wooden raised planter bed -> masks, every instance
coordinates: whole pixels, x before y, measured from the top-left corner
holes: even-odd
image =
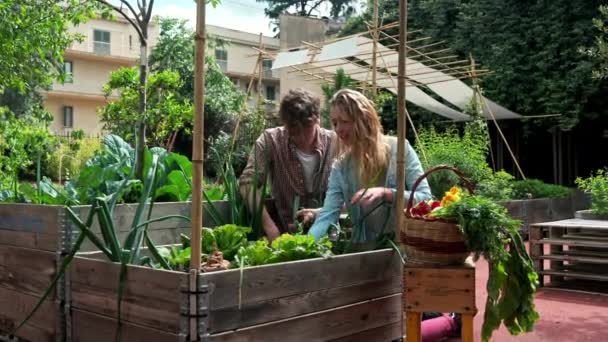
[[[575,216],[575,211],[589,207],[589,198],[577,190],[571,196],[564,198],[546,198],[519,200],[505,201],[499,203],[507,208],[512,217],[523,221],[523,225],[522,230],[527,233],[529,229],[530,224],[571,218]]]
[[[198,314],[189,318],[189,275],[184,273],[130,266],[122,304],[121,333],[123,341],[185,341],[192,321],[200,327],[201,337],[215,341],[285,341],[349,341],[360,338],[372,341],[388,341],[401,337],[401,289],[402,269],[397,256],[390,249],[334,257],[263,266],[244,269],[240,292],[241,306],[239,310],[240,269],[200,275],[197,280]],[[56,273],[58,266],[71,247],[78,232],[69,220],[63,206],[20,204],[0,204],[0,334],[9,332],[29,313]],[[68,276],[60,281],[55,291],[16,336],[31,341],[109,341],[116,335],[116,307],[119,265],[93,258],[94,253],[86,253],[74,259]],[[180,233],[189,233],[189,222],[169,220],[150,225],[151,238],[158,244],[177,243]],[[134,205],[116,206],[114,214],[122,241],[125,236],[135,210]],[[152,217],[170,214],[189,214],[190,203],[156,203]],[[220,213],[226,213],[227,203],[214,202]],[[89,207],[75,207],[82,217],[88,212]],[[90,244],[83,246],[85,251],[93,248]]]
[[[199,336],[202,341],[349,341],[359,340],[387,342],[402,337],[402,266],[398,257],[391,249],[337,256],[329,259],[314,259],[247,268],[201,274],[196,279],[196,316],[189,315],[190,302],[189,285],[191,280],[188,273],[129,266],[122,306],[121,337],[123,341],[186,341],[192,324],[199,326]],[[76,256],[70,274],[71,314],[70,329],[71,340],[92,342],[113,340],[117,331],[116,298],[120,265],[89,257]]]
[[[10,332],[33,307],[50,283],[64,257],[69,251],[79,231],[72,224],[68,217],[64,206],[21,204],[0,204],[0,334]],[[65,307],[66,297],[64,280],[60,280],[56,290],[24,327],[19,330],[17,336],[23,339],[34,341],[65,341]],[[149,231],[152,240],[158,244],[167,244],[179,242],[180,233],[189,233],[189,222],[181,220],[174,219],[150,224]],[[123,242],[135,212],[136,204],[117,205],[114,214],[118,226],[120,238]],[[152,216],[156,217],[168,214],[180,214],[189,216],[191,203],[180,203],[155,203]],[[82,217],[86,217],[90,206],[79,206],[73,208]],[[80,250],[85,251],[94,249],[91,243],[87,239]],[[227,203],[216,202],[220,212],[226,212]],[[99,227],[94,225],[93,230],[99,234]]]
[[[19,204],[0,204],[0,331],[9,332],[29,313],[56,274],[57,267],[71,244],[64,206],[29,205]],[[18,337],[33,341],[64,341],[64,321],[63,306],[65,295],[62,281],[57,288],[25,326],[20,329]]]

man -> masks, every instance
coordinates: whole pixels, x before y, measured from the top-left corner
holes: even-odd
[[[250,210],[256,207],[254,203],[260,203],[260,196],[264,181],[269,177],[273,197],[275,201],[278,217],[276,223],[264,207],[262,214],[262,222],[266,236],[270,242],[283,233],[293,231],[293,221],[294,203],[299,202],[299,207],[316,208],[322,205],[333,158],[337,150],[337,141],[335,133],[320,127],[320,99],[307,91],[299,89],[292,89],[283,98],[280,105],[279,113],[283,126],[265,130],[257,140],[250,154],[247,165],[240,178],[239,183],[242,196],[247,199]]]

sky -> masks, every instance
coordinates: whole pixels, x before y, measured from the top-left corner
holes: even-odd
[[[264,8],[268,4],[254,0],[221,0],[221,3],[214,9],[209,3],[207,6],[206,23],[212,25],[224,27],[256,34],[262,33],[267,36],[274,36],[273,26],[268,18],[264,15]],[[157,15],[171,17],[175,17],[189,20],[190,27],[194,29],[196,18],[196,4],[194,0],[155,0],[153,11]],[[317,15],[327,15],[330,9],[326,3],[318,7]],[[355,7],[360,8],[365,1],[357,1]]]
[[[221,4],[214,8],[207,4],[206,23],[212,25],[225,27],[242,31],[259,34],[261,31],[264,35],[273,36],[272,27],[269,19],[265,16],[264,11],[265,3],[260,3],[255,0],[221,0]],[[194,0],[155,0],[153,11],[156,15],[188,19],[191,27],[194,28],[196,17],[196,4]]]

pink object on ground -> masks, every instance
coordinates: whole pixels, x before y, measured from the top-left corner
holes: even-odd
[[[446,316],[442,316],[431,319],[425,320],[421,322],[421,330],[422,342],[434,342],[442,340],[453,335],[456,329],[456,324],[452,317]]]

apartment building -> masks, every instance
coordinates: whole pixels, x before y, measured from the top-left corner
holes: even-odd
[[[67,134],[74,129],[82,129],[88,134],[102,134],[102,125],[97,114],[97,108],[105,105],[106,100],[102,92],[102,87],[108,80],[111,72],[120,68],[139,65],[140,48],[138,35],[131,25],[121,17],[112,21],[99,18],[91,20],[76,27],[70,28],[70,32],[77,32],[84,36],[84,40],[73,44],[65,53],[64,69],[67,75],[66,80],[64,84],[55,83],[49,91],[45,93],[45,107],[55,116],[50,130],[58,134]],[[159,32],[159,26],[155,18],[149,27],[149,33],[148,52],[156,44]]]
[[[224,72],[238,88],[245,92],[253,80],[249,103],[253,106],[257,104],[258,92],[265,103],[265,108],[268,113],[274,113],[277,108],[276,103],[279,99],[280,89],[280,75],[276,70],[272,70],[272,59],[262,59],[262,66],[261,89],[257,89],[260,71],[256,66],[259,57],[256,48],[260,48],[260,35],[207,24],[207,31],[210,36],[217,39],[219,43],[209,52],[214,54],[218,63]],[[262,35],[262,45],[264,51],[278,51],[280,46],[280,40]]]

